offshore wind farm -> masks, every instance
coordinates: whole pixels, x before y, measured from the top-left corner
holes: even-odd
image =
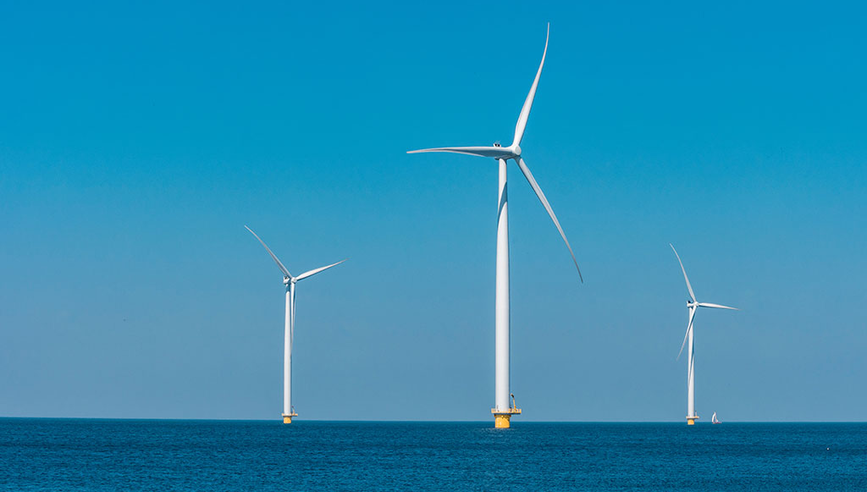
[[[863,6],[767,3],[746,5],[542,4],[262,4],[250,5],[165,3],[72,5],[51,1],[2,7],[0,109],[0,490],[677,490],[867,490],[864,374],[867,256],[867,105]]]

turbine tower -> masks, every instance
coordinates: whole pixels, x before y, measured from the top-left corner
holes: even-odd
[[[458,147],[445,147],[416,150],[407,153],[443,152],[463,154],[496,159],[499,164],[498,220],[497,233],[495,327],[495,406],[491,411],[495,418],[495,428],[506,428],[510,427],[510,417],[514,414],[520,414],[522,411],[509,403],[510,391],[509,385],[510,371],[509,367],[510,347],[509,245],[507,174],[507,160],[514,160],[550,216],[567,246],[578,271],[579,278],[583,281],[575,256],[563,230],[547,199],[521,156],[523,151],[520,146],[543,68],[548,45],[547,35],[541,63],[518,118],[512,144],[506,148],[497,143],[492,146]]]
[[[695,359],[694,348],[694,336],[693,331],[695,314],[699,307],[727,309],[732,310],[740,310],[737,308],[716,304],[697,301],[681,260],[673,245],[669,243],[678,260],[683,273],[690,298],[687,302],[688,312],[688,324],[684,340],[677,357],[678,361],[688,340],[688,396],[687,425],[694,425],[695,421],[700,418],[695,414],[694,396],[695,375],[694,368]]]
[[[284,424],[292,423],[292,418],[297,416],[291,403],[291,382],[292,348],[294,336],[295,312],[295,284],[299,281],[342,263],[346,260],[312,270],[293,277],[283,264],[257,234],[245,225],[246,229],[255,236],[267,251],[283,274],[283,283],[286,287],[284,330],[284,387],[283,410],[282,415]]]

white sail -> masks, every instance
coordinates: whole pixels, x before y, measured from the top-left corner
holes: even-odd
[[[717,416],[717,415],[715,411],[712,416],[712,422],[714,423],[718,423]]]

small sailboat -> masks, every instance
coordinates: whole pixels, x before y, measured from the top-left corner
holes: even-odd
[[[722,422],[717,419],[717,415],[715,411],[712,416],[712,424],[719,424]]]

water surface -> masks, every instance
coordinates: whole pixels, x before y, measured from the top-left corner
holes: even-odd
[[[297,422],[290,425],[258,421],[177,421],[62,419],[0,419],[0,490],[78,490],[82,491],[149,490],[598,490],[730,491],[867,490],[867,424],[700,424],[690,428],[683,424],[535,423],[517,422],[508,430],[494,430],[491,423]]]

